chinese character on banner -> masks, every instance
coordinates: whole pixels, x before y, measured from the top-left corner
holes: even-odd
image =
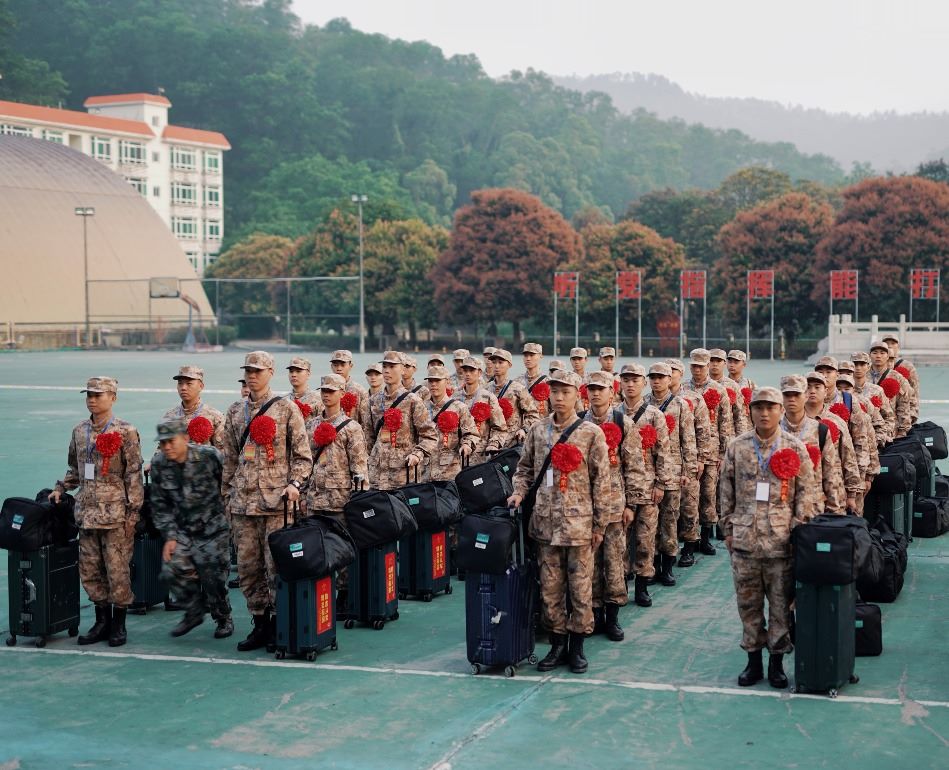
[[[831,299],[836,300],[854,300],[857,298],[858,286],[858,270],[835,270],[830,272],[831,290]]]
[[[911,293],[912,299],[936,299],[938,294],[939,274],[939,269],[911,269]]]
[[[619,271],[617,274],[617,293],[620,300],[641,298],[641,292],[640,271]]]
[[[753,270],[748,272],[748,291],[750,299],[769,298],[773,296],[774,290],[773,282],[774,280],[774,270]]]
[[[704,299],[706,286],[706,271],[702,270],[687,270],[681,272],[680,281],[681,290],[680,295],[682,299]]]
[[[574,299],[576,295],[578,279],[578,272],[559,272],[554,274],[554,291],[557,295],[559,299]]]

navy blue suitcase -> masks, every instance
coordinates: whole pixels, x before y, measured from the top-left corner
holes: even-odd
[[[318,652],[327,649],[337,649],[335,608],[336,587],[335,576],[329,576],[287,582],[276,576],[276,659],[284,659],[287,655],[304,656],[309,661],[315,660]]]
[[[351,629],[356,622],[371,624],[374,629],[381,630],[387,621],[398,620],[398,549],[396,541],[381,545],[358,550],[355,561],[348,568],[349,583],[345,611],[338,616],[344,620],[344,628]]]
[[[450,583],[450,560],[447,529],[436,532],[424,531],[415,533],[399,541],[398,582],[399,598],[404,599],[410,596],[414,596],[426,602],[430,602],[435,594],[443,592],[447,595],[452,593],[452,587]]]

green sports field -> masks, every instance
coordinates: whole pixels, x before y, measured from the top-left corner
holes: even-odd
[[[724,554],[700,559],[692,569],[678,571],[677,588],[654,587],[652,609],[624,608],[625,642],[615,645],[598,636],[587,643],[590,673],[577,677],[562,669],[543,676],[525,665],[515,678],[470,675],[465,657],[463,590],[428,603],[400,602],[400,619],[380,631],[339,628],[340,650],[321,654],[316,663],[276,660],[262,652],[238,655],[234,646],[251,625],[239,592],[231,591],[237,631],[233,639],[214,641],[210,621],[179,640],[167,636],[178,615],[157,610],[129,618],[129,645],[114,650],[103,644],[80,648],[62,633],[40,651],[23,639],[17,647],[0,647],[0,768],[265,768],[728,767],[943,768],[949,766],[949,536],[912,543],[905,589],[895,604],[883,605],[885,654],[856,660],[860,683],[843,689],[837,700],[773,691],[766,683],[744,690],[735,684],[744,660],[728,562]],[[116,413],[139,427],[149,448],[158,415],[176,401],[171,378],[179,364],[196,360],[207,369],[208,402],[222,410],[235,398],[242,357],[238,352],[187,358],[181,353],[7,353],[0,355],[0,401],[5,427],[0,437],[0,496],[30,495],[62,476],[70,427],[84,417],[81,389],[88,375],[111,374],[121,383]],[[949,400],[949,369],[922,368],[924,399]],[[761,384],[805,368],[801,362],[753,363],[748,372]],[[923,404],[923,417],[949,425],[949,403]],[[6,559],[0,562],[0,628],[7,629]],[[315,375],[329,364],[326,353],[313,355]],[[91,607],[83,603],[83,628],[91,623]],[[277,353],[280,368],[290,356]]]

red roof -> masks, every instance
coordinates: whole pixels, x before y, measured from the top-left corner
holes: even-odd
[[[16,118],[29,121],[104,130],[114,132],[136,134],[150,137],[154,136],[153,132],[144,122],[94,115],[82,112],[6,101],[0,101],[0,117]]]
[[[93,96],[86,99],[83,106],[87,107],[101,105],[108,105],[132,103],[141,103],[143,102],[170,107],[171,103],[165,96],[145,93],[131,93],[124,94]]]
[[[164,140],[192,144],[201,144],[217,146],[227,150],[231,149],[231,145],[222,133],[171,125],[166,125],[161,136]]]

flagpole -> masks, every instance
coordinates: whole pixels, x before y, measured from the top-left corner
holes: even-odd
[[[615,350],[618,357],[619,354],[619,277],[619,273],[617,270],[615,273],[614,289],[615,299]]]
[[[558,294],[556,284],[556,272],[555,275],[554,303],[553,330],[553,355],[555,358],[558,354],[557,325]]]
[[[575,305],[575,347],[579,347],[579,279],[580,273],[576,271],[576,282]]]
[[[746,271],[746,355],[750,355],[750,275],[750,271]]]
[[[639,289],[638,294],[638,358],[642,359],[642,293],[643,289],[642,278],[642,271],[639,271],[637,280]],[[937,306],[937,322],[938,320],[938,304]]]
[[[859,269],[854,271],[855,279],[855,314],[854,321],[858,323],[859,317]]]
[[[939,322],[940,300],[941,276],[941,269],[936,269],[936,322],[937,326]]]
[[[684,312],[685,300],[684,295],[685,291],[684,280],[684,275],[685,271],[680,270],[680,287],[679,310],[679,318],[680,322],[679,333],[679,351],[678,355],[681,359],[684,355],[684,348],[683,344],[684,338]]]
[[[911,268],[910,274],[909,309],[909,323],[912,323],[913,319],[913,285],[915,270]]]
[[[830,310],[829,314],[832,318],[833,314],[833,308],[834,288],[833,284],[834,280],[833,276],[836,271],[830,271],[829,294],[829,300]]]
[[[703,280],[703,348],[707,348],[707,270],[702,270]]]
[[[771,272],[771,324],[770,333],[771,337],[770,356],[770,360],[774,362],[774,318],[775,298],[774,275],[773,269]]]

